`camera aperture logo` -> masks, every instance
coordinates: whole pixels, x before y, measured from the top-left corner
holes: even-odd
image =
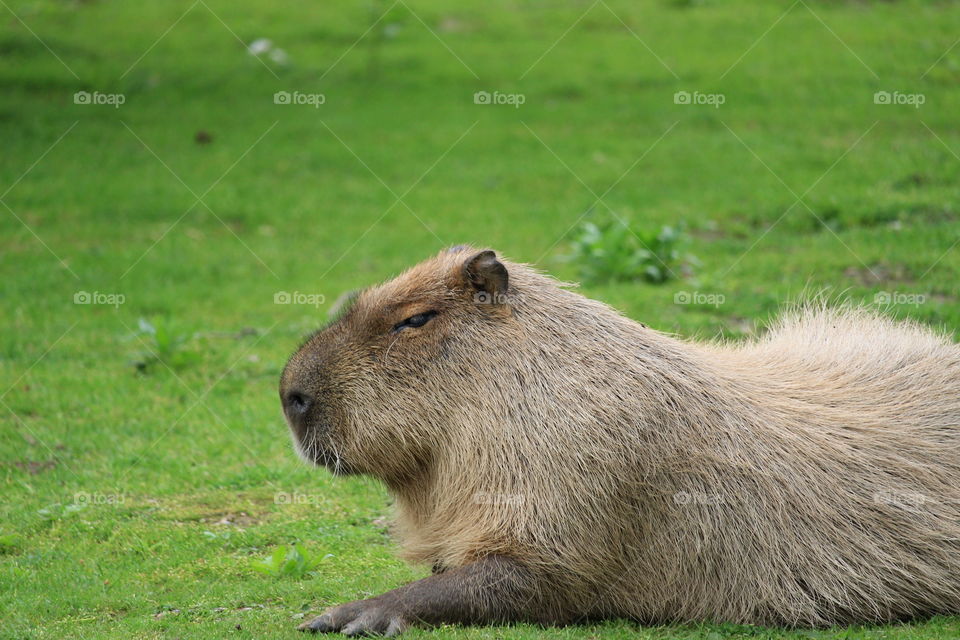
[[[908,105],[918,109],[926,100],[925,94],[919,93],[903,93],[899,91],[887,92],[889,91],[878,91],[874,93],[873,104],[882,105]]]
[[[916,492],[881,491],[873,495],[874,503],[892,505],[907,508],[922,506],[931,501],[926,495]]]
[[[474,294],[473,299],[476,304],[507,305],[514,305],[521,301],[520,295],[504,293],[492,293],[485,291],[480,291]]]
[[[699,91],[687,92],[689,91],[676,91],[673,97],[674,104],[681,105],[703,105],[712,106],[717,109],[726,102],[725,94],[719,93],[703,93]]]
[[[325,303],[325,295],[321,294],[317,294],[305,293],[297,291],[292,292],[281,291],[274,293],[274,304],[295,305],[309,305],[318,308]]]
[[[712,306],[716,308],[725,303],[725,295],[717,293],[709,293],[697,291],[690,292],[686,291],[679,291],[674,294],[674,304],[681,305],[705,305]]]
[[[474,92],[473,98],[474,104],[481,105],[510,105],[517,109],[526,102],[525,94],[517,93],[502,93],[498,91],[491,92],[483,91]]]
[[[98,91],[89,92],[85,91],[79,91],[73,94],[73,100],[74,104],[83,105],[109,105],[118,108],[125,103],[126,99],[125,95],[121,93],[102,93]]]
[[[73,499],[74,504],[83,505],[120,505],[124,504],[126,500],[126,496],[121,493],[105,493],[95,492],[93,493],[81,491],[74,494]]]
[[[513,505],[518,506],[523,504],[525,500],[523,494],[505,494],[497,493],[479,492],[474,494],[473,498],[474,504],[485,505]]]
[[[319,93],[305,93],[298,91],[289,92],[287,91],[279,91],[274,93],[273,100],[274,104],[281,105],[308,105],[318,109],[322,105],[326,102],[325,94]]]
[[[920,293],[911,293],[896,291],[880,291],[875,294],[873,300],[874,304],[883,306],[894,305],[905,305],[917,307],[926,303],[927,299],[927,295]]]
[[[673,503],[679,506],[696,505],[712,506],[724,504],[725,501],[723,496],[719,494],[712,494],[700,492],[695,492],[679,491],[672,495]]]
[[[125,295],[120,293],[108,293],[96,291],[92,292],[84,291],[76,291],[73,296],[73,300],[74,304],[89,305],[102,305],[113,306],[116,308],[125,303]]]
[[[320,505],[323,501],[322,496],[317,494],[307,494],[296,491],[290,492],[283,492],[281,491],[274,494],[274,503],[278,505]]]

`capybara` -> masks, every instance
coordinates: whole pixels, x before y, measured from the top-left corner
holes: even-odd
[[[550,625],[617,617],[652,623],[707,621],[793,627],[877,623],[960,611],[960,349],[949,337],[910,322],[898,322],[859,308],[813,304],[786,314],[758,339],[739,344],[685,341],[646,327],[528,266],[501,259],[492,251],[459,246],[413,267],[395,279],[360,292],[339,318],[307,340],[285,367],[279,390],[298,453],[338,475],[367,474],[380,478],[397,501],[396,531],[407,559],[433,567],[433,575],[372,598],[340,605],[302,626],[303,630],[393,635],[412,625],[531,623]]]

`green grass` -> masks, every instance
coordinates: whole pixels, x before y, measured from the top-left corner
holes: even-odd
[[[0,270],[0,638],[296,637],[296,623],[331,604],[380,592],[426,573],[399,562],[380,522],[390,509],[385,491],[371,479],[335,480],[294,460],[275,390],[285,359],[341,292],[388,276],[452,243],[475,242],[575,280],[577,266],[564,261],[578,221],[616,212],[643,232],[683,223],[700,264],[689,279],[584,286],[584,291],[661,330],[696,336],[741,338],[755,331],[782,303],[812,289],[872,302],[877,294],[921,295],[922,304],[894,304],[890,312],[957,330],[960,216],[960,46],[960,12],[952,2],[749,1],[460,2],[270,3],[245,0],[155,3],[8,0],[0,9]],[[532,628],[442,629],[432,635],[465,637],[730,638],[736,637],[949,638],[960,636],[960,617],[911,625],[792,633],[714,625],[644,628],[622,622],[544,631]],[[320,561],[312,573],[276,577],[258,572],[254,562],[297,542]],[[287,65],[257,61],[241,45],[267,37],[290,56]],[[521,107],[473,104],[476,91],[524,94]],[[874,104],[876,91],[924,94],[922,107]],[[674,104],[678,90],[725,96],[721,107]],[[274,104],[277,91],[325,95],[322,106]],[[122,106],[74,104],[77,91],[124,95]],[[73,304],[80,291],[124,297],[121,304]],[[317,304],[274,305],[277,291],[311,295]],[[684,292],[693,304],[673,303]]]

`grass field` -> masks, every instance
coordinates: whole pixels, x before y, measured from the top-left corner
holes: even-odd
[[[390,507],[383,487],[364,479],[336,480],[295,460],[275,392],[284,361],[342,292],[389,276],[448,245],[465,242],[491,247],[572,280],[578,273],[563,257],[581,220],[618,215],[639,231],[683,223],[698,263],[693,273],[658,286],[637,282],[586,285],[583,291],[656,328],[685,335],[741,339],[756,332],[778,307],[806,291],[827,291],[953,330],[960,328],[960,155],[960,10],[955,2],[752,1],[440,2],[284,3],[214,0],[150,3],[3,0],[0,4],[0,468],[0,638],[294,638],[301,619],[330,605],[385,590],[427,573],[397,561],[383,523]],[[550,630],[522,627],[412,632],[454,637],[727,638],[957,638],[960,617],[902,626],[793,632],[713,625],[646,628],[623,622]],[[255,572],[253,562],[294,541],[321,559],[312,576],[278,578]],[[269,38],[273,48],[254,57],[245,46]],[[285,291],[306,304],[277,304]],[[490,93],[490,104],[476,104],[476,92]]]

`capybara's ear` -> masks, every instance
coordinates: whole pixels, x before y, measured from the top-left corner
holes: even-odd
[[[494,299],[498,299],[506,294],[509,281],[508,269],[498,260],[494,251],[484,250],[470,257],[464,264],[462,270],[466,282],[480,292],[485,292]]]

